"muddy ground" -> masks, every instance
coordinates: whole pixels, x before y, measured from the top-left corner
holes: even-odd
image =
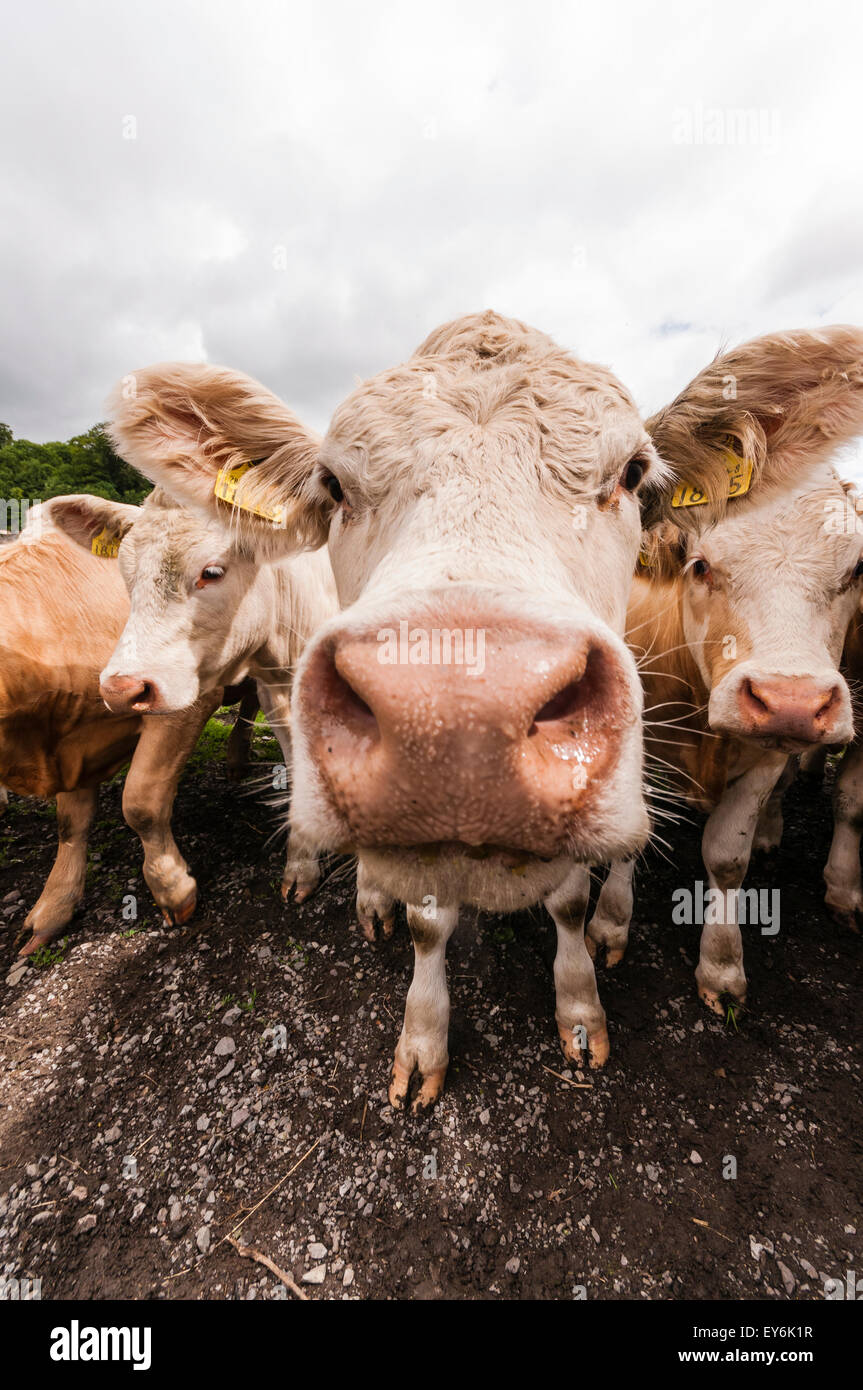
[[[860,1237],[861,1059],[859,1017],[861,940],[834,927],[822,912],[820,871],[829,845],[828,795],[791,789],[784,843],[774,862],[757,862],[749,882],[781,890],[782,928],[774,938],[746,932],[750,1011],[724,1023],[703,1011],[693,985],[698,928],[671,925],[671,891],[701,877],[696,825],[676,831],[673,866],[652,851],[641,874],[630,951],[622,967],[598,972],[613,1052],[604,1073],[576,1072],[560,1056],[553,1017],[553,927],[543,911],[508,919],[466,913],[448,953],[452,1000],[451,1065],[444,1099],[429,1118],[395,1116],[386,1104],[386,1085],[413,958],[403,918],[391,942],[370,948],[353,925],[351,876],[338,868],[308,905],[284,906],[278,896],[281,846],[270,838],[274,814],[258,795],[229,785],[219,760],[200,760],[181,785],[175,817],[177,836],[199,881],[199,911],[188,928],[166,929],[142,882],[138,843],[119,818],[120,781],[103,788],[86,906],[63,945],[15,977],[13,939],[53,860],[54,821],[43,806],[13,797],[0,833],[0,1271],[40,1279],[43,1298],[293,1298],[276,1273],[237,1252],[225,1238],[231,1231],[292,1277],[309,1298],[823,1299],[825,1281],[863,1268]],[[138,920],[123,919],[124,896],[137,896]]]

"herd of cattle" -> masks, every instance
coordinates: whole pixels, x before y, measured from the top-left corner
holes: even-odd
[[[863,815],[863,763],[855,739],[851,687],[863,672],[863,522],[833,455],[863,429],[863,330],[846,327],[763,336],[719,357],[647,424],[611,372],[576,359],[524,324],[485,312],[438,328],[406,363],[362,383],[339,408],[322,440],[262,386],[240,373],[208,365],[162,364],[126,377],[111,401],[110,429],[118,452],[157,486],[140,508],[83,495],[55,498],[34,510],[20,538],[0,553],[0,780],[15,793],[57,798],[59,852],[42,894],[27,918],[24,956],[63,931],[84,893],[87,835],[101,783],[130,759],[122,811],[144,846],[144,878],[167,919],[184,923],[195,909],[196,885],[170,831],[177,781],[206,721],[220,704],[242,701],[228,750],[229,770],[243,772],[251,720],[261,706],[291,768],[290,825],[282,894],[303,900],[318,884],[323,853],[357,856],[357,916],[367,937],[392,932],[395,901],[405,902],[416,961],[389,1087],[392,1105],[422,1110],[440,1095],[448,1062],[445,951],[462,903],[506,913],[543,901],[557,926],[556,1019],[566,1057],[600,1067],[610,1048],[593,965],[601,947],[610,966],[623,956],[633,904],[633,866],[655,823],[673,841],[673,806],[683,799],[708,813],[702,845],[706,877],[721,906],[704,923],[697,974],[698,994],[715,1012],[746,995],[738,895],[754,848],[775,845],[781,833],[781,793],[798,758],[848,746],[837,781],[834,840],[826,873],[828,907],[850,927],[863,912],[859,846]],[[611,865],[586,928],[591,865]]]

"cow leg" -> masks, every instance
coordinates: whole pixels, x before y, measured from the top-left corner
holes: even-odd
[[[54,864],[38,900],[25,919],[24,928],[31,928],[31,936],[19,952],[19,956],[29,956],[41,946],[61,934],[84,896],[86,878],[88,833],[98,804],[98,787],[57,793],[58,851]]]
[[[841,762],[833,795],[834,829],[830,851],[824,874],[827,890],[824,902],[832,916],[843,925],[857,932],[863,915],[863,885],[861,881],[860,844],[863,827],[863,743],[850,745]]]
[[[228,740],[226,751],[226,769],[229,780],[239,783],[247,774],[249,769],[251,738],[255,720],[259,707],[259,702],[257,690],[252,682],[244,684],[244,690],[235,721]]]
[[[396,1050],[389,1091],[389,1103],[397,1110],[405,1109],[413,1071],[419,1072],[420,1086],[411,1106],[411,1113],[419,1114],[433,1105],[442,1092],[448,1061],[448,1030],[450,1006],[446,975],[445,959],[446,945],[458,921],[458,906],[424,907],[407,906],[407,920],[415,951],[414,973],[407,997],[403,1027]]]
[[[699,996],[708,1007],[720,1016],[725,1014],[721,996],[726,994],[742,1006],[746,996],[746,979],[743,966],[743,945],[738,919],[737,893],[748,870],[756,827],[763,808],[784,769],[787,759],[784,755],[770,755],[728,784],[718,805],[707,820],[702,841],[702,852],[710,888],[721,890],[723,905],[710,914],[722,918],[717,922],[706,922],[702,930],[696,979]]]
[[[145,880],[166,921],[181,924],[189,920],[196,906],[197,885],[173,837],[171,817],[180,776],[205,724],[220,702],[220,692],[201,697],[189,710],[182,713],[146,718],[125,782],[122,804],[124,819],[141,840],[144,852],[143,872]]]
[[[828,753],[828,747],[824,745],[819,745],[800,755],[799,760],[799,768],[801,779],[810,786],[813,791],[819,789],[823,784]]]
[[[606,947],[606,966],[611,968],[622,960],[627,944],[633,908],[633,885],[635,860],[613,861],[602,886],[593,916],[586,929],[585,944],[590,956],[595,959],[598,947]]]
[[[557,950],[554,963],[556,998],[556,1019],[564,1056],[580,1067],[582,1061],[582,1050],[588,1050],[591,1069],[601,1067],[610,1055],[605,1013],[599,999],[593,963],[584,941],[584,920],[590,892],[590,870],[588,866],[575,865],[560,888],[544,901],[557,929]]]
[[[758,819],[753,841],[753,852],[771,853],[777,850],[781,843],[784,828],[783,811],[783,802],[784,794],[793,783],[797,772],[796,758],[788,758],[785,769],[763,807]]]
[[[370,874],[361,855],[357,865],[357,889],[356,908],[357,918],[365,939],[371,943],[376,942],[376,926],[379,921],[382,937],[387,939],[392,936],[394,925],[395,902],[393,898],[379,887]]]
[[[300,837],[289,823],[285,865],[281,889],[282,898],[287,902],[292,892],[296,903],[301,903],[310,897],[320,883],[321,871],[318,847]],[[292,763],[290,723],[290,684],[268,685],[258,681],[258,695],[261,707],[282,751],[285,767],[289,775]]]

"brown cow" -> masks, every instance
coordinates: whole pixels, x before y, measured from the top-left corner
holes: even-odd
[[[33,512],[18,542],[0,551],[0,782],[17,794],[57,799],[58,856],[39,898],[24,922],[32,933],[19,954],[26,956],[64,931],[84,893],[88,831],[97,806],[98,786],[132,758],[123,793],[123,815],[144,844],[144,877],[167,920],[185,921],[195,906],[195,884],[171,834],[170,817],[179,776],[207,718],[222,701],[222,691],[199,700],[189,711],[162,719],[143,719],[140,714],[114,715],[106,708],[99,693],[99,672],[109,656],[128,616],[128,597],[116,560],[85,551]],[[241,717],[231,735],[229,756],[237,773],[245,763],[250,725]]]

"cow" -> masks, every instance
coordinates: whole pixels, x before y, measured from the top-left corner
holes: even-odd
[[[853,716],[848,686],[839,668],[846,631],[863,595],[863,545],[850,500],[830,461],[837,449],[863,429],[863,330],[836,326],[818,331],[776,334],[754,340],[714,360],[670,405],[647,422],[654,444],[683,480],[675,494],[646,509],[641,570],[633,582],[626,636],[638,660],[645,689],[647,760],[660,780],[670,771],[700,809],[709,812],[701,848],[712,898],[705,920],[696,975],[699,995],[712,1011],[723,1014],[726,1002],[745,1004],[746,986],[738,908],[752,847],[772,848],[781,834],[780,793],[791,753],[840,747],[853,736]],[[633,861],[612,866],[587,931],[594,955],[602,947],[613,966],[625,951],[632,910]]]
[[[834,830],[828,860],[823,871],[826,887],[825,904],[830,915],[841,925],[853,931],[859,931],[863,920],[863,882],[861,878],[860,845],[863,828],[863,740],[858,728],[855,739],[847,749],[837,769],[833,793]],[[853,687],[858,693],[863,679],[863,615],[857,611],[847,634],[842,668]],[[855,517],[859,539],[860,528],[859,517]]]
[[[326,548],[258,567],[250,547],[220,524],[177,505],[157,488],[140,508],[86,496],[69,496],[46,503],[51,521],[87,550],[96,536],[108,532],[119,545],[117,566],[128,590],[130,605],[126,623],[102,666],[100,690],[104,702],[118,717],[137,711],[153,718],[180,714],[227,685],[247,680],[256,682],[257,697],[283,752],[286,774],[291,765],[290,694],[294,667],[309,635],[337,610],[335,587]],[[317,846],[290,837],[282,883],[282,897],[305,901],[321,880]],[[376,904],[371,889],[361,877],[358,909],[362,923]],[[392,929],[391,911],[384,922],[385,933]]]
[[[121,632],[128,613],[128,598],[116,563],[99,544],[92,554],[73,544],[49,522],[47,503],[37,516],[34,508],[18,541],[0,551],[0,777],[7,789],[21,795],[57,800],[58,855],[39,898],[26,917],[23,930],[31,932],[19,955],[28,956],[63,932],[84,894],[88,832],[96,809],[99,785],[132,759],[123,792],[123,815],[143,841],[145,880],[168,921],[184,921],[194,905],[195,886],[172,835],[170,819],[178,778],[207,718],[222,701],[222,692],[208,695],[165,723],[144,719],[138,710],[112,714],[100,698],[98,673]],[[229,739],[229,759],[237,775],[241,771],[248,749],[248,726],[239,720]],[[233,691],[225,698],[236,699],[247,692]]]
[[[565,1056],[601,1067],[609,1053],[607,1026],[582,932],[591,862],[631,854],[646,842],[650,824],[642,786],[642,691],[634,659],[623,641],[627,596],[640,538],[639,494],[670,479],[629,393],[607,369],[577,359],[525,324],[489,312],[462,317],[433,332],[407,362],[360,384],[337,410],[323,441],[268,389],[239,372],[211,365],[165,364],[130,373],[109,404],[111,435],[120,454],[185,505],[226,522],[259,562],[328,542],[341,611],[313,635],[297,668],[292,705],[293,752],[292,833],[323,849],[359,854],[382,893],[405,901],[416,961],[388,1091],[392,1106],[421,1112],[440,1096],[448,1063],[445,949],[463,903],[507,913],[544,900],[557,926],[556,1018]]]

